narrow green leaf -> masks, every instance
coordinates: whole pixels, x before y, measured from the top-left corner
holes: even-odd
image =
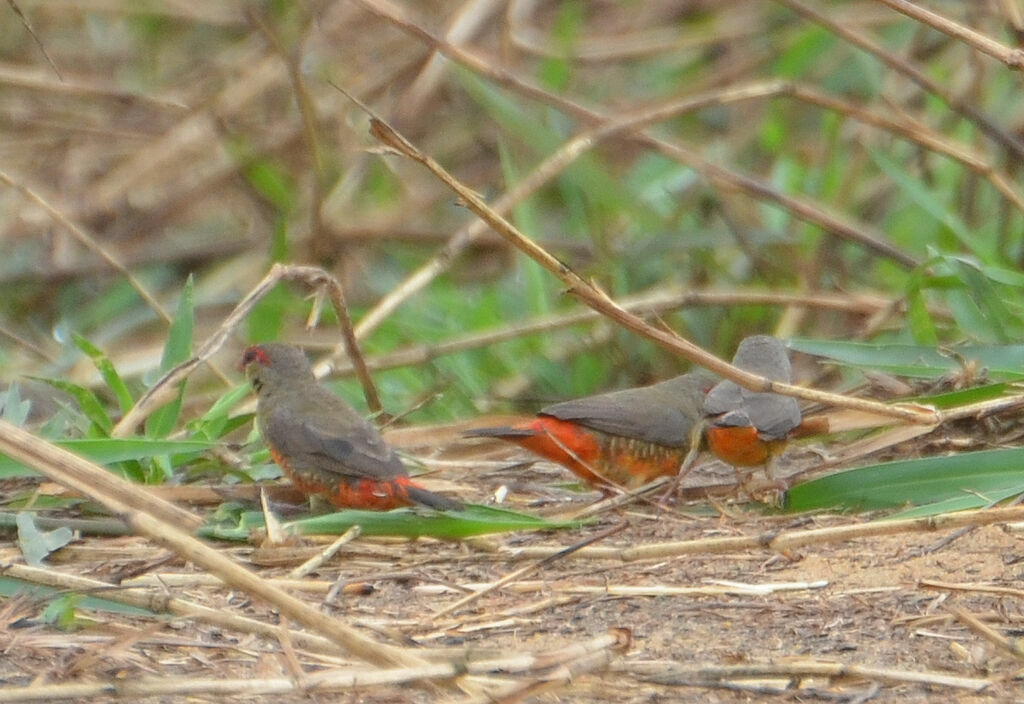
[[[934,192],[926,188],[924,180],[912,177],[904,164],[899,163],[882,151],[877,149],[869,151],[873,160],[908,197],[920,207],[922,211],[953,233],[963,246],[986,263],[998,261],[998,257],[992,242],[980,237],[953,211],[948,208],[949,199],[944,193]]]
[[[916,397],[908,400],[929,404],[941,409],[949,409],[989,400],[1001,397],[1007,389],[1007,383],[994,383],[945,393]]]
[[[48,384],[69,394],[74,397],[83,413],[101,435],[108,436],[113,427],[113,422],[98,397],[91,390],[68,381],[41,377],[28,377],[38,381]]]
[[[83,336],[75,333],[73,339],[77,347],[85,354],[90,357],[102,377],[115,396],[122,414],[127,412],[134,404],[134,399],[127,386],[107,355]]]
[[[243,398],[250,393],[251,389],[248,384],[242,384],[232,389],[219,398],[207,411],[203,416],[187,423],[191,433],[211,440],[219,438],[248,422],[252,417],[251,413],[234,416],[229,416],[230,410]]]
[[[165,373],[191,356],[194,322],[194,287],[193,278],[190,274],[184,286],[175,316],[170,327],[161,362],[161,373]],[[178,386],[177,396],[170,402],[159,408],[146,419],[146,435],[150,437],[164,437],[174,430],[179,417],[185,388],[184,380]]]
[[[276,340],[281,330],[285,316],[293,300],[285,285],[278,283],[259,302],[255,304],[246,321],[248,339],[256,341]]]
[[[168,338],[164,348],[161,363],[161,373],[165,373],[191,356],[194,324],[194,277],[190,274],[186,279],[174,318],[169,329]]]
[[[914,340],[920,344],[926,345],[937,346],[939,341],[933,320],[927,306],[927,302],[920,288],[915,287],[907,293],[908,308],[907,313],[907,321]]]
[[[992,490],[983,495],[979,494],[971,494],[923,505],[893,514],[887,517],[893,519],[905,519],[918,518],[956,511],[976,509],[985,507],[1024,493],[1024,482],[1020,485],[1001,490]]]
[[[986,321],[989,332],[988,338],[1000,342],[1007,342],[1020,337],[1021,329],[1020,321],[1012,314],[1003,302],[1002,295],[976,264],[963,257],[946,257],[945,259],[957,272],[970,293],[971,300],[977,308],[982,318]]]
[[[220,419],[227,418],[230,411],[239,401],[250,393],[251,389],[249,383],[245,383],[237,386],[227,392],[211,405],[211,407],[201,416],[200,421],[203,423],[209,423]]]
[[[155,455],[166,454],[193,456],[216,446],[214,442],[190,440],[186,441],[177,441],[141,438],[118,439],[112,438],[58,440],[54,444],[99,464],[106,465],[129,460],[145,460]],[[0,479],[14,477],[35,476],[35,472],[20,463],[0,454]]]
[[[269,159],[255,159],[244,168],[244,175],[253,188],[281,213],[289,213],[294,206],[296,199],[296,190],[288,172],[277,163]]]

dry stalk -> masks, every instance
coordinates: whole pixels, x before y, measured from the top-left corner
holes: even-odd
[[[952,37],[1000,61],[1010,68],[1018,71],[1024,69],[1024,51],[1018,48],[1009,47],[985,35],[926,8],[906,0],[876,0],[901,13]]]
[[[526,674],[548,670],[541,680],[552,685],[569,683],[568,673],[578,674],[608,665],[613,654],[628,648],[629,634],[621,630],[557,650],[467,663],[422,664],[408,667],[383,669],[350,668],[327,670],[294,678],[236,679],[210,678],[156,678],[118,679],[101,682],[33,685],[25,687],[6,687],[0,690],[0,702],[44,702],[114,697],[132,701],[143,697],[197,695],[217,695],[226,696],[347,691],[367,687],[405,684],[453,678],[467,673],[478,676],[513,673]],[[517,687],[535,686],[533,681]],[[478,701],[491,702],[496,700],[484,698]]]
[[[416,119],[431,95],[436,92],[450,66],[444,57],[435,53],[424,63],[422,68],[401,97],[396,107],[396,119],[404,122]],[[448,23],[445,36],[446,40],[456,44],[466,43],[487,26],[490,19],[505,4],[500,0],[470,0],[455,11]]]
[[[892,668],[882,668],[831,661],[810,661],[755,663],[736,665],[695,665],[672,662],[622,663],[613,667],[615,671],[631,674],[645,681],[668,685],[691,686],[731,679],[748,679],[773,677],[795,679],[813,677],[830,678],[858,678],[877,681],[890,685],[919,684],[982,691],[994,682],[988,679],[960,677],[938,672],[897,670]]]
[[[608,529],[593,535],[584,540],[543,558],[535,563],[524,567],[511,573],[491,584],[468,595],[445,607],[434,612],[431,616],[432,621],[454,611],[510,583],[535,572],[575,552],[624,530],[628,526],[628,522],[623,522]]]
[[[361,528],[358,524],[352,526],[322,551],[318,553],[305,562],[289,572],[288,577],[291,579],[301,579],[320,567],[333,557],[342,547],[358,537],[361,533]]]
[[[21,9],[16,0],[8,0],[8,4],[19,20],[24,28],[29,34],[45,59],[59,80],[63,81],[64,77],[47,50],[45,45],[34,29],[31,23]]]
[[[600,62],[631,59],[687,49],[696,50],[713,45],[734,42],[757,32],[753,25],[739,30],[717,26],[713,32],[699,32],[694,36],[682,36],[676,26],[652,21],[653,29],[640,31],[632,30],[626,33],[616,32],[596,37],[581,35],[569,46],[551,36],[550,31],[536,26],[544,21],[535,17],[543,3],[533,0],[511,0],[506,16],[509,41],[519,50],[527,54],[550,59],[586,62]]]
[[[575,552],[571,557],[575,559],[633,561],[659,559],[700,554],[721,554],[754,550],[779,551],[793,550],[809,545],[833,543],[875,536],[920,532],[932,532],[970,525],[987,525],[1024,519],[1024,506],[955,512],[920,518],[884,520],[867,523],[785,532],[769,532],[751,536],[732,536],[649,544],[626,548],[604,547],[590,547]],[[503,549],[508,559],[536,559],[555,554],[564,548],[539,546]]]
[[[1024,660],[1024,647],[1017,639],[1009,639],[983,622],[964,608],[953,605],[946,605],[947,610],[959,621],[976,635],[983,638],[1018,660]]]
[[[779,293],[759,291],[687,291],[660,287],[655,290],[622,298],[618,304],[625,310],[646,316],[689,306],[716,305],[745,305],[758,304],[819,309],[842,312],[858,315],[870,315],[886,309],[893,304],[893,300],[864,294],[852,295],[823,292],[791,293]],[[604,319],[600,313],[588,308],[568,313],[540,316],[521,323],[513,323],[499,328],[469,334],[431,345],[419,344],[397,349],[389,354],[366,358],[367,366],[372,372],[427,363],[440,357],[471,349],[484,347],[525,336]],[[343,376],[353,373],[354,369],[351,363],[335,363],[332,369],[333,376]],[[933,315],[944,317],[944,311],[932,310]]]
[[[281,638],[281,626],[262,621],[169,595],[166,590],[175,588],[218,585],[223,583],[207,574],[181,576],[202,577],[203,579],[163,585],[158,578],[147,585],[124,584],[119,585],[45,568],[10,563],[0,565],[0,574],[31,583],[96,596],[115,602],[149,610],[158,613],[166,613],[242,633],[256,635],[277,641]],[[344,650],[328,639],[316,634],[293,630],[289,635],[290,640],[305,650],[323,654],[340,655]],[[283,589],[291,585],[275,583]]]
[[[606,670],[612,663],[617,653],[627,651],[631,642],[631,633],[626,629],[616,629],[610,637],[612,643],[610,647],[593,652],[586,651],[574,659],[559,665],[539,679],[531,682],[513,684],[503,690],[493,691],[463,700],[463,704],[477,703],[486,704],[509,704],[531,700],[541,694],[571,685],[581,675],[592,672]]]
[[[823,93],[812,87],[796,84],[791,87],[794,98],[846,115],[861,122],[886,130],[899,137],[957,161],[984,178],[1011,203],[1019,210],[1024,210],[1024,197],[1014,188],[1013,179],[983,157],[974,153],[968,145],[953,144],[943,135],[918,122],[899,120],[866,109],[850,101]]]
[[[31,685],[26,687],[7,687],[0,691],[0,702],[36,702],[79,701],[114,698],[130,701],[151,697],[171,697],[176,698],[201,695],[236,698],[243,695],[256,696],[310,692],[346,691],[364,687],[414,683],[420,681],[451,677],[457,674],[456,668],[450,665],[424,665],[412,668],[345,672],[330,671],[303,678],[298,683],[294,678],[237,679],[184,677],[164,678],[151,677],[122,679],[85,683]]]
[[[149,588],[158,587],[172,589],[190,589],[215,586],[222,582],[216,576],[204,573],[153,572],[123,580],[120,586],[127,587]],[[265,581],[284,590],[304,592],[312,594],[326,594],[330,589],[333,583],[326,580],[284,578],[267,578]]]
[[[295,97],[302,125],[301,135],[304,146],[308,153],[313,166],[314,176],[310,190],[311,200],[309,208],[309,225],[314,251],[320,248],[320,243],[327,237],[323,217],[324,190],[326,182],[323,153],[317,129],[319,121],[315,101],[308,91],[298,55],[288,50],[275,28],[268,23],[254,5],[248,5],[244,10],[248,19],[258,30],[286,66],[288,79]],[[372,411],[376,412],[380,410],[379,406]]]
[[[506,587],[509,592],[521,595],[526,594],[553,592],[563,596],[599,595],[623,597],[677,597],[766,596],[783,592],[796,592],[820,590],[830,585],[824,580],[809,582],[790,582],[751,584],[725,580],[712,580],[707,586],[678,586],[663,584],[640,585],[632,584],[616,584],[588,585],[546,580],[533,580],[508,584],[490,583],[461,585],[466,588],[488,592],[499,586]],[[490,618],[494,614],[485,614]]]
[[[106,262],[109,267],[121,275],[140,297],[165,323],[170,324],[172,318],[159,302],[131,272],[122,263],[119,256],[100,243],[81,227],[72,221],[35,190],[10,176],[4,171],[0,169],[0,181],[17,190],[43,209],[52,219],[60,225],[88,250],[96,254]]]
[[[934,580],[921,580],[917,583],[920,588],[950,591],[957,591],[1004,596],[1009,596],[1018,599],[1024,599],[1024,590],[1008,587],[1004,587],[992,585],[968,583],[953,583]]]

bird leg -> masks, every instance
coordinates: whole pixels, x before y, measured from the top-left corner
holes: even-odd
[[[683,480],[692,469],[700,452],[702,438],[706,425],[706,421],[702,420],[696,423],[691,431],[689,439],[689,449],[677,473],[672,479],[664,493],[655,502],[659,507],[666,508],[665,504],[679,489]]]

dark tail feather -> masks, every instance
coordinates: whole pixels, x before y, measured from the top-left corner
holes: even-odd
[[[404,487],[407,495],[410,500],[416,503],[441,511],[460,511],[464,508],[462,504],[457,501],[435,493],[414,485],[410,484]]]
[[[502,427],[489,427],[470,429],[462,432],[462,437],[476,437],[489,438],[510,439],[526,437],[531,437],[537,435],[536,431],[525,428],[518,428],[507,426]]]

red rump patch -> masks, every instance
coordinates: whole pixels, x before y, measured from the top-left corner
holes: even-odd
[[[533,421],[526,426],[534,435],[508,439],[540,456],[566,467],[588,482],[599,484],[604,482],[590,469],[599,461],[601,449],[597,436],[592,432],[575,423],[551,417],[542,417]]]
[[[414,504],[408,497],[407,486],[415,486],[408,477],[399,477],[390,481],[380,481],[364,479],[351,483],[343,481],[329,482],[322,481],[314,474],[294,471],[285,457],[275,449],[270,448],[271,457],[285,472],[297,489],[307,495],[321,495],[335,507],[374,510],[386,510]]]
[[[399,507],[412,505],[412,501],[408,497],[405,486],[411,484],[408,478],[400,477],[394,480],[384,482],[364,479],[352,484],[341,482],[330,491],[324,495],[331,504],[340,508],[351,508],[377,510],[387,510]]]

